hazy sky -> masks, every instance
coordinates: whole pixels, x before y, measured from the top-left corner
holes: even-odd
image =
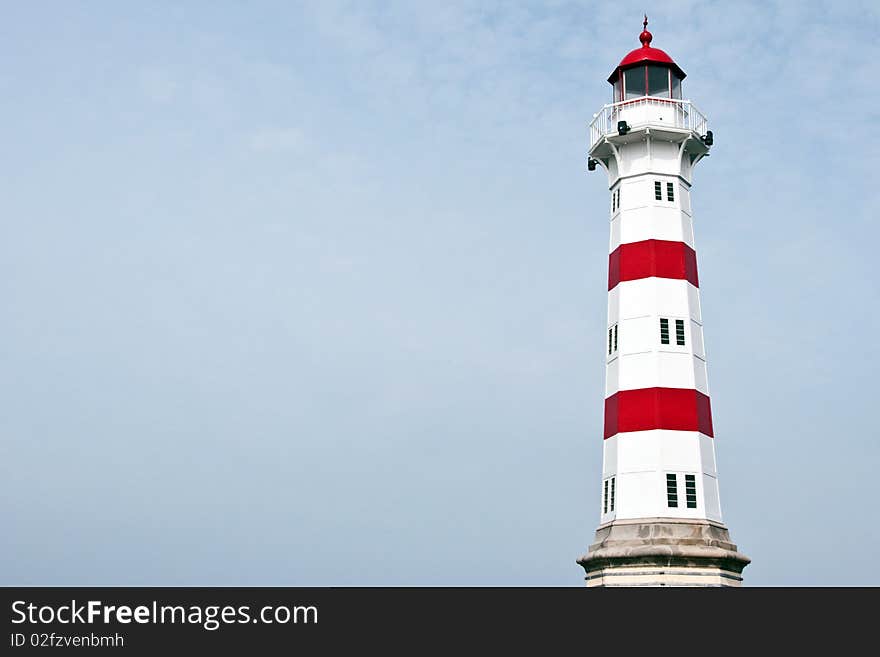
[[[880,439],[877,396],[880,169],[880,3],[656,2],[278,3],[4,2],[0,25],[0,396],[0,584],[311,585],[583,585],[577,559],[591,541],[599,519],[609,196],[603,171],[586,172],[587,124],[611,95],[606,76],[637,42],[645,9],[655,41],[687,72],[683,93],[708,115],[716,144],[695,172],[693,202],[722,506],[733,539],[752,560],[745,584],[880,584]]]

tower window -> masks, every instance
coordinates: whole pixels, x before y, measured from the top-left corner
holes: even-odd
[[[674,200],[674,184],[670,182],[667,182],[666,186],[667,190],[667,201],[673,202]]]
[[[667,318],[660,318],[660,332],[661,344],[667,345],[670,344],[669,321]]]
[[[677,479],[675,474],[666,474],[667,500],[667,506],[670,508],[678,508],[677,483]]]
[[[676,337],[676,344],[679,346],[684,346],[685,342],[684,321],[680,319],[675,319]]]
[[[608,355],[610,355],[618,350],[618,323],[609,328],[608,333]]]
[[[689,474],[685,474],[686,494],[686,504],[687,508],[697,508],[696,486],[695,479],[695,475]]]
[[[603,482],[603,514],[606,514],[615,510],[615,483],[616,477],[610,477]]]
[[[662,201],[662,187],[660,181],[654,181],[654,188],[655,200]]]
[[[620,208],[620,189],[612,191],[612,214]]]

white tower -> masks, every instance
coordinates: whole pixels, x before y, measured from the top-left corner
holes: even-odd
[[[601,165],[607,170],[610,192],[610,229],[603,472],[600,499],[600,523],[589,551],[577,561],[585,568],[587,586],[682,585],[738,586],[749,559],[738,552],[721,517],[692,218],[691,179],[694,165],[707,155],[714,139],[704,115],[688,100],[681,99],[684,73],[664,51],[652,47],[646,19],[640,38],[642,45],[625,56],[608,80],[614,87],[613,103],[604,106],[590,125],[589,170]]]

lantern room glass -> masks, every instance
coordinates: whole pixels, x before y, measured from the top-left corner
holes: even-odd
[[[646,95],[667,98],[671,97],[670,90],[670,71],[666,66],[652,65],[648,65],[646,83],[647,84]]]
[[[614,101],[637,99],[647,96],[661,98],[682,99],[681,79],[674,70],[666,66],[654,64],[648,64],[633,67],[620,72],[618,79],[613,84]]]
[[[623,71],[625,92],[625,99],[627,100],[641,97],[645,95],[645,66],[639,66]]]
[[[682,81],[674,72],[671,73],[672,87],[672,98],[677,99],[682,99]]]

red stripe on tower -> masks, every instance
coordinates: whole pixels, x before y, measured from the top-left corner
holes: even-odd
[[[619,282],[654,277],[689,280],[695,287],[699,287],[695,251],[685,243],[652,239],[633,243],[622,244],[609,255],[608,290],[613,289]]]
[[[657,387],[641,389],[620,391],[605,399],[605,415],[604,438],[606,439],[618,433],[659,429],[686,431],[697,431],[713,438],[710,400],[708,396],[694,389],[662,388]]]

